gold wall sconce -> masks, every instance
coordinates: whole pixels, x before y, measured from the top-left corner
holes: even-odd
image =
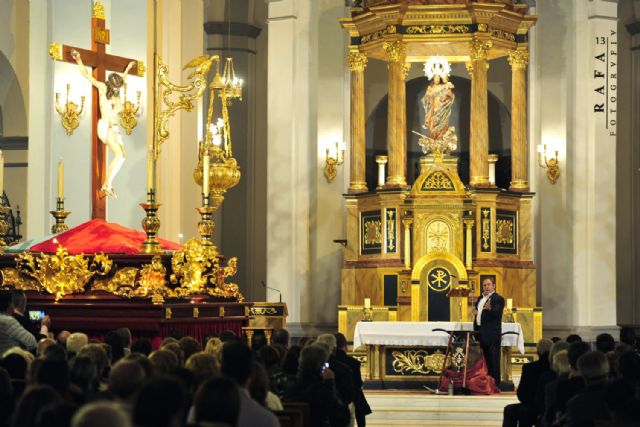
[[[61,118],[61,125],[65,128],[67,135],[72,135],[74,130],[79,126],[79,117],[83,111],[85,100],[85,96],[81,96],[81,104],[79,105],[69,100],[70,84],[66,84],[66,101],[62,107],[59,102],[60,93],[55,93],[55,107],[57,112]]]
[[[558,150],[555,150],[555,154],[554,157],[549,157],[547,151],[547,144],[538,145],[538,163],[540,167],[547,170],[546,176],[552,184],[555,184],[558,179],[560,175],[560,172],[558,156]]]
[[[345,149],[340,147],[338,141],[335,144],[335,154],[330,152],[329,148],[326,149],[326,161],[324,170],[324,174],[329,184],[333,181],[337,174],[337,166],[343,165],[344,159]]]
[[[125,130],[127,135],[131,135],[132,131],[138,124],[137,117],[140,107],[141,91],[136,91],[136,102],[135,104],[127,99],[127,85],[125,82],[124,87],[124,100],[122,110],[119,114],[120,120],[120,124]]]

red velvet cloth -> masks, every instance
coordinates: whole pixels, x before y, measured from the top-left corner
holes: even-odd
[[[147,237],[144,232],[134,230],[115,223],[109,223],[102,219],[93,219],[58,235],[54,238],[42,242],[31,247],[30,252],[42,252],[55,253],[59,243],[71,254],[92,254],[102,252],[112,254],[118,253],[127,254],[135,254],[139,252],[142,244]],[[182,246],[177,243],[162,239],[159,240],[163,250],[179,250]]]
[[[472,367],[467,370],[467,375],[466,388],[474,395],[487,395],[501,393],[496,385],[494,378],[489,375],[484,357],[480,357],[478,361]],[[442,379],[439,388],[441,392],[447,392],[449,383],[452,379],[455,388],[459,388],[463,387],[464,370],[459,371],[452,369],[448,369]]]

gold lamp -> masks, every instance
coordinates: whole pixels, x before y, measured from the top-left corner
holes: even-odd
[[[232,57],[226,59],[223,76],[220,72],[220,57],[215,55],[216,67],[216,73],[209,86],[210,93],[205,134],[205,141],[199,141],[199,148],[198,163],[194,173],[194,181],[203,188],[202,195],[202,206],[197,209],[201,216],[201,220],[198,224],[198,230],[204,245],[210,245],[210,237],[214,229],[212,217],[213,213],[220,208],[224,200],[224,196],[227,190],[237,185],[241,176],[240,169],[233,155],[228,108],[233,99],[242,99],[242,80],[235,76]],[[216,97],[220,99],[221,115],[214,122]]]
[[[324,175],[329,184],[333,181],[337,174],[337,166],[343,165],[344,159],[345,149],[340,147],[340,145],[337,141],[335,144],[335,152],[331,154],[329,148],[326,149],[326,158],[325,162]]]
[[[60,96],[59,92],[55,94],[55,106],[56,112],[61,116],[61,125],[65,128],[67,135],[72,135],[74,130],[79,126],[79,118],[83,111],[85,100],[85,96],[81,96],[81,102],[79,106],[75,103],[69,100],[70,84],[66,84],[66,100],[64,105],[61,105],[59,101]]]
[[[546,174],[551,184],[555,184],[560,176],[560,172],[558,156],[558,150],[555,150],[555,154],[553,157],[549,157],[547,151],[547,144],[539,144],[538,147],[538,163],[540,167],[547,170]]]

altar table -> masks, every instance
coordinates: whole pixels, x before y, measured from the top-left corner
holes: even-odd
[[[401,386],[418,386],[423,383],[437,383],[441,372],[449,337],[448,331],[473,331],[473,324],[469,322],[359,322],[356,326],[354,334],[354,350],[366,345],[368,385],[376,387]],[[525,353],[523,332],[519,323],[502,323],[502,353],[501,357],[502,389],[512,389],[511,372],[511,347],[516,347],[521,354]]]

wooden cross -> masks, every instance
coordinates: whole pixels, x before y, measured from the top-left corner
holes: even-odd
[[[110,33],[105,24],[104,6],[100,3],[94,2],[91,22],[92,34],[92,48],[88,50],[77,47],[52,43],[49,52],[52,59],[65,62],[76,63],[71,54],[74,49],[78,51],[85,66],[93,67],[92,74],[97,81],[105,82],[106,71],[123,72],[128,64],[132,61],[136,62],[130,72],[139,76],[143,76],[145,71],[143,62],[119,56],[107,54],[105,50],[106,46],[110,41]],[[92,180],[91,194],[92,206],[92,218],[106,219],[106,198],[101,189],[106,173],[106,146],[98,139],[97,126],[100,116],[98,88],[93,87],[92,95],[92,158],[91,162]]]

